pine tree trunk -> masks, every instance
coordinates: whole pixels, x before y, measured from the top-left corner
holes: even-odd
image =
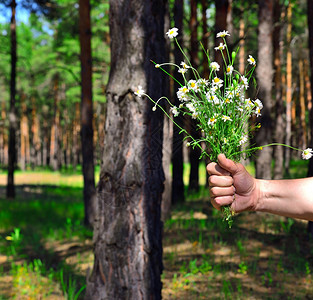
[[[29,130],[27,114],[27,109],[25,101],[26,100],[26,96],[22,91],[21,98],[21,110],[20,131],[20,149],[21,147],[20,164],[21,170],[25,170],[26,168],[26,164],[29,163],[30,154],[29,153]]]
[[[8,143],[7,130],[5,125],[6,115],[6,106],[4,101],[2,102],[1,103],[1,116],[0,135],[0,164],[3,164],[1,165],[6,166],[8,163]]]
[[[185,199],[184,189],[183,174],[184,167],[183,166],[184,161],[183,156],[183,140],[184,136],[178,132],[180,131],[173,123],[173,135],[172,158],[172,164],[173,168],[172,175],[172,204],[182,203]],[[174,18],[175,26],[179,31],[181,33],[183,32],[183,0],[175,0],[174,7]],[[183,55],[178,47],[175,42],[174,49],[174,53],[175,63],[179,65],[183,59]],[[176,92],[180,86],[174,81],[174,105],[178,107],[181,104],[176,95]],[[184,128],[184,119],[181,114],[175,118],[177,124]],[[183,46],[183,35],[184,34],[180,34],[177,38],[181,46]]]
[[[16,0],[11,0],[11,9],[12,13],[10,26],[11,34],[11,66],[10,89],[10,99],[9,122],[9,134],[8,157],[8,174],[6,194],[7,198],[11,199],[15,198],[14,173],[16,162],[16,140],[17,120],[15,103],[16,99],[16,75],[17,53],[17,48],[16,25],[16,21],[15,17],[16,11]]]
[[[311,87],[309,74],[309,70],[310,66],[309,67],[309,62],[306,58],[304,61],[304,75],[305,87],[307,103],[307,107],[310,117],[310,113],[312,108],[312,102]],[[307,131],[307,144],[310,145],[311,129],[310,122],[308,122]]]
[[[161,217],[162,221],[167,220],[170,216],[171,211],[172,181],[170,169],[172,154],[172,144],[173,136],[172,123],[166,115],[164,115],[163,132],[163,145],[162,162],[164,173],[165,178],[164,185],[164,190],[162,195],[161,210]],[[165,4],[164,35],[170,26],[169,4],[167,1]],[[168,38],[166,42],[166,48],[165,61],[170,61],[170,48],[171,42]],[[166,85],[164,89],[166,92],[166,96],[170,99],[171,92],[170,89],[170,84],[169,80],[166,80]],[[169,113],[169,105],[166,101],[165,106],[166,111]]]
[[[273,0],[267,0],[259,2],[259,14],[258,37],[258,62],[256,72],[259,91],[258,97],[263,101],[264,108],[262,110],[262,115],[259,120],[262,125],[261,129],[257,132],[256,139],[257,145],[262,145],[270,143],[272,140],[272,122],[271,118],[272,102],[272,87],[273,69],[272,65],[273,51],[272,30],[273,26]],[[271,179],[271,171],[272,149],[271,147],[266,147],[258,153],[256,161],[256,177],[258,178]]]
[[[305,79],[304,72],[304,63],[303,59],[299,59],[299,90],[300,110],[300,133],[299,131],[300,142],[299,147],[300,145],[300,149],[305,149],[307,146],[307,133],[305,117],[307,107],[305,102],[305,90],[304,77]]]
[[[219,46],[220,40],[216,38],[216,34],[224,30],[227,30],[227,17],[229,10],[229,1],[227,0],[215,0],[216,13],[215,16],[215,46]],[[219,73],[218,71],[218,75],[221,79],[223,76],[223,65],[224,67],[223,59],[221,53],[221,51],[215,51],[214,54],[214,58],[217,63],[221,66]]]
[[[287,35],[286,39],[287,47],[287,51],[286,74],[286,86],[287,84],[286,91],[286,139],[285,143],[290,146],[291,142],[291,138],[292,118],[292,55],[290,47],[291,40],[292,24],[292,5],[290,1],[287,8]],[[285,152],[285,169],[287,174],[289,173],[290,155],[290,149],[286,147]]]
[[[54,112],[53,123],[51,129],[50,150],[50,164],[53,170],[55,171],[59,169],[60,169],[61,165],[60,156],[60,116],[59,99],[60,95],[59,90],[59,74],[55,74],[54,81]]]
[[[40,129],[40,124],[36,106],[35,96],[32,95],[31,98],[32,108],[31,117],[32,115],[31,122],[32,143],[31,152],[31,164],[34,169],[35,166],[39,166],[42,164],[41,151]]]
[[[94,161],[93,118],[92,87],[92,67],[91,44],[91,34],[90,11],[90,1],[80,0],[79,3],[80,26],[81,68],[81,89],[82,87],[81,96],[81,139],[83,163],[84,193],[85,217],[85,225],[93,226],[96,217],[97,203],[94,173]]]
[[[198,50],[197,21],[197,0],[191,0],[190,4],[191,8],[190,22],[189,25],[191,33],[190,40],[190,61],[192,66],[197,70],[199,63],[198,54]],[[192,149],[190,146],[189,151],[190,172],[189,177],[189,184],[188,191],[193,191],[197,192],[199,189],[199,158],[201,153],[198,147]],[[196,139],[200,139],[199,132],[197,129],[197,121],[189,117],[188,119],[188,127],[189,133],[192,137]]]
[[[159,109],[153,113],[151,103],[145,96],[138,98],[133,92],[139,84],[154,99],[162,97],[165,75],[154,67],[150,60],[160,62],[164,61],[164,3],[156,0],[110,0],[111,66],[107,94],[107,114],[104,152],[98,188],[99,207],[97,223],[94,230],[95,258],[93,272],[87,280],[87,287],[85,299],[92,300],[111,299],[161,299],[162,248],[161,202],[164,175],[162,168],[162,143],[163,113]]]
[[[275,88],[275,136],[275,142],[280,143],[284,143],[285,137],[285,125],[283,116],[284,114],[284,101],[282,95],[281,59],[282,55],[282,47],[281,28],[281,24],[280,20],[284,18],[281,11],[280,4],[280,0],[275,0],[274,5],[274,21],[273,42],[274,64],[274,68],[275,72],[274,76]],[[284,150],[282,146],[277,146],[274,150],[274,162],[273,179],[279,179],[283,178],[284,168]]]
[[[73,128],[73,168],[75,171],[79,160],[80,146],[80,142],[79,144],[80,138],[79,140],[80,134],[80,104],[81,103],[77,102],[75,104],[75,114]]]
[[[311,95],[313,95],[313,17],[312,19],[313,13],[313,0],[307,0],[307,17],[308,21],[309,37],[309,42],[308,40],[309,48],[310,68],[310,72],[311,76],[310,77]],[[311,105],[310,116],[310,126],[311,130],[310,143],[312,146],[313,138],[313,109]],[[313,174],[313,160],[311,159],[310,158],[308,172],[307,176],[312,178]],[[311,222],[308,222],[308,227],[307,229],[312,238],[313,234],[313,222],[309,221]]]

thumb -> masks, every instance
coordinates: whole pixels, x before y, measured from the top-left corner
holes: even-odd
[[[233,161],[229,159],[228,160],[224,154],[219,154],[217,160],[218,158],[218,163],[222,168],[231,173],[231,175],[233,175],[237,173],[239,171],[238,168],[237,164]]]

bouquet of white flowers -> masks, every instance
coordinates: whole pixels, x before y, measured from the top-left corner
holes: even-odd
[[[176,38],[178,32],[178,28],[172,28],[167,33],[169,38],[174,39],[183,54],[185,59],[179,66],[172,63],[155,63],[155,67],[162,70],[177,82],[180,86],[177,92],[177,96],[181,103],[178,107],[174,106],[166,97],[162,97],[156,101],[147,95],[141,87],[134,93],[140,97],[143,95],[147,96],[154,104],[153,111],[159,106],[163,111],[185,135],[186,145],[194,148],[198,146],[201,150],[201,154],[200,158],[207,155],[211,161],[217,161],[218,154],[223,153],[229,158],[235,161],[240,161],[241,158],[245,158],[252,153],[265,147],[282,144],[273,143],[259,147],[254,147],[247,145],[252,132],[261,126],[260,124],[251,125],[248,121],[253,116],[260,117],[263,105],[260,99],[251,99],[246,97],[250,82],[256,66],[256,61],[250,54],[247,60],[247,66],[244,74],[240,74],[234,67],[235,59],[238,51],[230,53],[227,45],[226,38],[229,34],[226,30],[217,34],[217,38],[221,38],[221,42],[218,47],[215,47],[215,51],[220,51],[225,65],[221,66],[216,62],[210,60],[208,53],[204,51],[208,60],[210,70],[208,78],[202,78],[198,72],[190,63],[187,56],[180,46]],[[179,114],[188,115],[193,119],[196,119],[198,128],[201,133],[201,139],[196,139],[193,137],[183,128],[176,123],[175,119]],[[161,67],[165,65],[171,65],[175,66],[182,77],[182,83]],[[223,212],[224,218],[231,227],[233,213],[229,207],[224,207]],[[313,152],[311,148],[305,150],[283,145],[299,151],[303,151],[302,157],[307,160],[312,156]],[[171,116],[159,105],[160,100],[165,98],[169,102],[170,106]],[[217,75],[221,68],[224,70],[222,79]]]

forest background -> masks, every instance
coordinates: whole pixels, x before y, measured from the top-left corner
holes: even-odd
[[[2,16],[0,26],[0,111],[0,164],[2,173],[8,176],[6,182],[1,182],[6,188],[3,198],[4,205],[15,201],[19,202],[27,181],[14,182],[15,174],[49,171],[84,175],[82,194],[74,193],[76,198],[82,202],[80,217],[66,219],[67,228],[76,229],[69,236],[82,232],[81,240],[91,235],[79,223],[92,227],[96,219],[95,212],[101,189],[96,192],[94,174],[98,178],[101,161],[106,161],[109,154],[105,150],[106,136],[111,134],[106,127],[109,98],[107,87],[109,80],[111,57],[110,43],[119,43],[118,36],[110,35],[114,21],[109,22],[110,1],[83,1],[59,0],[50,1],[1,1]],[[228,41],[231,48],[235,49],[240,46],[237,69],[243,74],[248,54],[257,58],[256,80],[258,89],[254,91],[264,103],[264,111],[260,120],[262,126],[252,143],[265,144],[273,141],[294,145],[303,149],[312,145],[312,86],[310,78],[313,48],[310,27],[311,1],[188,1],[162,1],[165,24],[163,28],[164,33],[171,27],[176,26],[180,32],[179,39],[192,63],[205,77],[208,71],[208,66],[199,43],[200,40],[205,48],[212,49],[216,46],[216,32],[227,29],[231,35]],[[205,175],[201,169],[206,162],[199,161],[197,152],[186,148],[177,130],[164,118],[164,127],[159,124],[151,136],[163,135],[164,144],[157,142],[157,150],[163,152],[163,164],[166,181],[162,199],[162,218],[169,231],[181,226],[196,226],[222,226],[215,219],[214,213],[206,207],[200,210],[208,213],[211,218],[196,222],[192,213],[191,221],[175,224],[173,216],[178,206],[191,211],[196,210],[197,204],[190,204],[190,199],[199,194],[208,202],[208,196],[204,194]],[[293,161],[298,159],[299,155],[285,148],[276,147],[265,149],[246,163],[258,178],[286,178],[294,176],[292,168]],[[214,270],[213,260],[199,259],[199,254],[179,263],[180,271],[167,273],[171,284],[166,283],[167,292],[172,298],[185,290],[195,294],[198,288],[194,276]],[[229,292],[241,295],[245,277],[263,277],[265,290],[274,289],[272,276],[267,267],[262,274],[253,274],[256,262],[246,262],[247,250],[242,249],[237,239],[236,245],[240,258],[235,268],[241,276],[221,282],[219,289],[224,296]],[[6,263],[16,256],[21,258],[18,249],[25,254],[28,241],[20,242],[19,231],[21,226],[10,224],[2,227],[3,246],[10,242],[8,235],[18,240],[13,250],[5,255]],[[21,271],[18,263],[11,269],[3,266],[3,273],[13,272],[12,280],[25,272],[36,272],[35,265],[44,261],[45,253],[38,259],[28,259],[28,265]],[[154,46],[164,48],[164,60],[179,63],[184,59],[173,45],[164,39],[163,44]],[[294,272],[304,272],[308,283],[311,265],[311,253],[306,258]],[[61,286],[63,295],[70,295],[70,277],[75,273],[61,265],[68,283]],[[292,221],[278,219],[282,232],[289,234],[283,242],[288,242]],[[165,84],[164,92],[174,99],[175,83],[162,79]],[[313,175],[313,166],[298,164],[296,168],[303,168],[302,176]],[[191,254],[203,242],[201,229],[190,249]],[[190,120],[178,119],[191,133],[195,127]],[[47,263],[46,267],[39,266],[41,276],[49,274],[48,268],[54,265]],[[106,191],[102,169],[98,185]],[[166,264],[172,263],[175,251],[169,251]],[[24,18],[15,20],[12,15],[22,10]],[[84,22],[89,19],[83,14],[89,11],[91,4],[91,24]],[[81,278],[77,288],[73,288],[73,294],[77,293],[84,284]],[[204,297],[207,292],[202,286],[196,297]],[[84,108],[89,112],[86,124],[83,117]],[[128,33],[126,26],[120,28],[126,37]],[[95,269],[93,275],[102,277],[100,272]],[[153,274],[157,286],[159,274]],[[283,284],[275,286],[278,294]],[[159,230],[153,231],[148,233],[157,236]],[[13,286],[8,294],[17,293]],[[88,52],[88,39],[91,39],[91,48]],[[121,288],[115,283],[112,291]],[[227,232],[221,229],[223,234],[229,239]],[[102,289],[93,283],[93,289]],[[123,193],[129,188],[122,185]],[[234,270],[225,268],[226,272],[230,273]],[[87,70],[92,67],[89,78]],[[211,50],[212,59],[216,58]]]

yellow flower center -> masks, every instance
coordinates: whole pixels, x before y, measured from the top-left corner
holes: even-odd
[[[221,80],[218,78],[214,78],[214,82],[217,83]]]
[[[182,91],[183,91],[185,94],[188,90],[185,86]]]
[[[193,88],[195,87],[195,83],[193,82],[189,85]]]

